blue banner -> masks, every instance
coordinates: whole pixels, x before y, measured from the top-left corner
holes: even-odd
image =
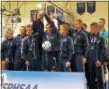
[[[5,71],[3,72],[2,73],[2,77],[1,75],[2,81],[2,89],[85,89],[84,86],[85,86],[85,82],[84,73],[71,73],[73,72],[69,73],[69,72],[67,73],[63,72],[65,73],[61,72],[27,72],[29,71],[21,72],[17,72]]]
[[[91,14],[95,12],[96,10],[96,2],[94,1],[88,1],[87,4],[87,12]]]
[[[77,13],[81,15],[85,12],[85,2],[78,2],[77,5]]]

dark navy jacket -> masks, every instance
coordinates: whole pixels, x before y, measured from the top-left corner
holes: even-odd
[[[51,47],[52,51],[59,51],[59,34],[57,33],[53,33],[50,35],[49,36],[47,32],[45,32],[43,38],[43,42],[48,40],[49,41],[51,42]]]
[[[44,33],[44,25],[42,21],[38,19],[35,21],[34,21],[32,25],[33,33],[37,33],[38,32],[41,37]]]
[[[55,59],[56,59],[55,53],[58,53],[59,51],[59,34],[57,33],[53,33],[50,35],[49,36],[47,32],[45,32],[43,38],[43,42],[46,41],[50,41],[51,45],[51,51],[49,52],[45,52],[47,51],[43,50],[42,60],[43,59],[42,65],[43,67],[44,63],[51,63],[49,65],[55,66],[57,64]]]
[[[23,50],[22,47],[23,43],[22,45],[23,39],[26,37],[21,37],[21,35],[17,35],[19,36],[16,36],[15,40],[14,38],[15,42],[15,49],[16,47],[15,52],[15,61],[16,59],[21,60],[22,56],[23,56],[22,51]]]
[[[64,36],[60,36],[60,60],[66,60],[70,61],[71,60],[74,53],[74,44],[72,38],[68,36],[62,37]]]
[[[75,53],[76,54],[82,54],[84,58],[86,56],[88,47],[89,45],[88,35],[83,31],[78,32],[75,30],[74,30],[71,35],[71,37],[72,37],[74,41]]]
[[[12,62],[14,61],[15,51],[15,43],[13,39],[7,40],[7,39],[3,41],[1,45],[1,51],[3,58],[2,60],[5,60],[7,57],[11,63]]]
[[[96,55],[94,57],[95,60],[98,60],[102,62],[104,61],[106,57],[105,58],[106,55],[107,47],[104,37],[99,34],[95,35],[94,34],[90,34],[90,39],[89,43],[90,41],[89,46],[87,56],[91,55],[91,51],[92,52],[94,53],[94,51]],[[92,56],[93,56],[93,55],[92,54]]]
[[[25,60],[29,60],[27,61],[34,59],[39,59],[40,57],[40,52],[39,41],[39,37],[38,39],[39,35],[38,34],[34,34],[36,35],[29,37],[25,37],[25,39],[23,41],[23,53],[22,51],[23,55],[23,59]]]

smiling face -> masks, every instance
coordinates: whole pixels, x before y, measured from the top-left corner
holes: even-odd
[[[21,26],[20,29],[20,33],[23,37],[26,33],[26,27],[25,26]]]
[[[31,28],[27,28],[26,31],[27,36],[32,36],[32,32],[33,32]]]
[[[94,22],[94,24],[93,22],[90,26],[90,32],[93,33],[97,34],[99,32],[99,28],[98,24]]]
[[[82,21],[80,20],[75,20],[74,25],[74,26],[77,30],[82,28]]]
[[[104,28],[105,24],[105,19],[99,19],[98,25],[99,25],[101,29]]]
[[[46,32],[48,33],[52,32],[52,29],[51,24],[47,24],[46,27]]]
[[[13,31],[12,30],[8,30],[6,34],[6,38],[8,39],[12,39],[13,37]]]
[[[67,25],[65,23],[64,25],[60,25],[60,35],[64,35],[63,36],[68,34],[68,30],[69,30]]]

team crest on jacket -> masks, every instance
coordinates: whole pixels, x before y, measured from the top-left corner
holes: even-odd
[[[35,42],[35,38],[33,38],[32,41]]]
[[[100,42],[100,40],[97,40],[97,44],[101,43]]]
[[[63,42],[66,42],[68,40],[65,38],[64,37]]]
[[[76,35],[76,33],[72,35],[75,37]]]
[[[9,45],[12,46],[12,42],[10,42]]]
[[[51,35],[51,39],[54,39],[53,35],[52,37]]]
[[[79,40],[80,36],[80,35],[78,35],[77,37]]]

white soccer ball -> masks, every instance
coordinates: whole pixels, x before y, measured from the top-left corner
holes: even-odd
[[[49,50],[51,47],[51,42],[49,41],[44,41],[42,45],[42,48],[45,50]]]

